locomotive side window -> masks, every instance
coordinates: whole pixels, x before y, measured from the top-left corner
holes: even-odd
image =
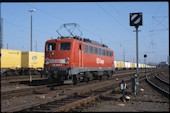
[[[106,55],[107,56],[109,56],[109,51],[105,51],[107,52]]]
[[[98,48],[98,55],[102,55],[102,53],[101,48]]]
[[[84,45],[84,53],[88,53],[88,46],[86,45]]]
[[[90,46],[90,53],[93,54],[93,48],[94,47]]]
[[[47,51],[52,51],[56,49],[56,44],[54,43],[48,43],[47,47]]]
[[[98,50],[95,46],[94,51],[94,52],[97,56],[98,53]]]
[[[113,56],[113,52],[111,50],[111,58]]]
[[[70,50],[70,43],[60,43],[60,50]]]
[[[112,52],[110,50],[110,57],[112,57]]]
[[[103,56],[106,56],[106,50],[103,50]]]

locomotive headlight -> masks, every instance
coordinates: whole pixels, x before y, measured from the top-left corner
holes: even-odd
[[[69,63],[69,59],[68,56],[65,60],[65,64],[68,64]]]

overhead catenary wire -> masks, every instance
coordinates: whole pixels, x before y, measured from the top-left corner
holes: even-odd
[[[53,18],[59,19],[64,22],[68,22],[68,20],[63,18],[61,18],[50,13],[41,9],[29,4],[24,4],[32,8],[34,8],[40,10],[41,12],[51,16],[51,17],[55,17]],[[98,36],[99,39],[102,38],[104,39],[103,36],[99,35],[99,34],[94,32],[94,31],[87,30],[85,27],[81,26],[81,28],[88,32],[93,34],[97,36]],[[120,25],[124,27],[124,29],[126,29],[133,37],[133,34],[124,26],[116,19],[115,19]],[[117,44],[117,42],[112,42],[114,41],[110,40],[109,44],[110,42],[113,43]],[[122,41],[124,42],[129,41],[129,40],[124,40],[126,41]],[[132,40],[130,40],[130,41],[131,41]]]
[[[122,26],[122,28],[123,28],[132,36],[133,36],[132,32],[128,29],[122,24],[113,16],[106,10],[100,5],[97,3],[95,4],[102,9],[105,13],[115,20],[118,24]]]

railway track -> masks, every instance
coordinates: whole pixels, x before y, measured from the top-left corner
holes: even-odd
[[[1,79],[1,86],[15,85],[24,84],[28,85],[30,81],[30,76],[28,75],[24,75],[20,76],[2,76]],[[46,80],[46,78],[42,78],[41,75],[32,75],[32,80],[33,82]],[[121,70],[115,72],[117,73],[114,74],[119,74],[132,72],[134,70],[122,70],[120,71]]]
[[[78,91],[75,93],[69,93],[69,95],[66,95],[60,96],[60,99],[57,97],[52,98],[45,101],[35,102],[33,102],[21,105],[15,106],[9,108],[3,109],[4,112],[8,112],[23,111],[33,111],[31,112],[40,111],[45,111],[40,108],[47,108],[46,111],[47,112],[52,112],[57,110],[62,111],[68,111],[77,107],[80,105],[82,105],[90,102],[98,98],[102,95],[104,95],[112,92],[114,88],[112,87],[118,87],[118,85],[120,81],[117,81],[113,82],[113,79],[114,81],[116,77],[122,77],[125,81],[125,76],[121,76],[120,75],[116,76],[112,76],[114,77],[110,80],[101,82],[101,81],[95,86],[93,86],[94,83],[86,85],[84,85],[85,83],[81,86],[82,85],[77,86],[77,88],[82,87],[84,87],[91,86],[87,88],[81,88],[83,89],[82,91]],[[46,86],[47,90],[43,89],[41,85],[39,88],[41,90],[35,89],[33,89],[37,92],[31,91],[30,92],[31,95],[31,92],[38,93],[42,93],[41,91],[47,92],[50,90],[51,86],[49,87]],[[53,89],[58,90],[68,90],[68,87],[71,88],[71,85],[67,85],[65,86],[53,87]],[[132,74],[133,73],[128,73],[131,75],[130,77],[127,73],[128,78],[132,77]],[[25,93],[30,91],[26,90],[22,92]],[[72,101],[73,97],[78,100],[73,100]],[[146,76],[141,76],[139,77],[142,78]],[[127,82],[130,82],[130,79],[128,79]],[[2,96],[7,94],[4,93]],[[59,103],[63,103],[63,104],[60,105]],[[22,94],[20,91],[19,94]],[[58,104],[55,105],[55,103],[58,103]],[[6,97],[2,97],[3,99]],[[48,103],[52,103],[52,105],[50,104]],[[16,94],[12,95],[15,96],[15,95]],[[11,96],[7,97],[10,98],[10,97]],[[145,74],[140,74],[143,75]],[[58,106],[57,108],[55,107]],[[119,80],[121,80],[120,78]],[[10,94],[9,92],[8,94]],[[73,85],[72,86],[73,88]],[[75,89],[75,86],[74,87]],[[67,99],[64,99],[65,98]]]
[[[17,76],[1,76],[1,81],[9,81],[14,80],[12,81],[16,80],[20,80],[25,79],[29,80],[30,78],[30,76],[28,75],[19,75]],[[132,72],[134,71],[135,73],[135,70],[133,69],[129,70],[117,70],[116,69],[115,74],[125,73]],[[41,78],[41,75],[32,75],[33,80],[34,79],[39,78]],[[144,69],[139,70],[142,71],[144,71]],[[150,69],[146,69],[149,71],[150,71]]]
[[[119,84],[120,81],[113,82],[113,80],[109,80],[107,81],[101,82],[97,84],[94,85],[92,84],[88,86],[82,86],[81,90],[76,92],[69,95],[64,95],[59,101],[58,98],[48,99],[48,101],[39,102],[35,102],[29,103],[15,107],[3,110],[5,111],[3,112],[13,112],[17,111],[28,112],[48,112],[65,111],[69,111],[81,105],[83,105],[89,103],[93,101],[101,96],[110,94],[116,88],[118,88]],[[130,82],[130,81],[129,77],[123,78],[125,81]],[[143,76],[140,76],[144,78],[145,77],[143,73]],[[77,88],[81,87],[80,84]],[[65,89],[63,88],[59,87],[61,88],[59,89]],[[68,86],[67,87],[68,89]]]
[[[154,74],[146,75],[146,79],[149,84],[164,94],[166,95],[164,96],[169,96],[170,92],[169,94],[169,82],[168,82],[165,80],[161,79],[158,75],[160,73],[158,73]]]
[[[25,85],[29,85],[30,83],[30,79],[15,79],[17,80],[12,80],[6,81],[8,80],[2,81],[1,82],[1,86],[7,86],[14,85],[12,86],[17,85],[22,85],[20,84]],[[33,77],[32,82],[36,83],[34,82],[39,82],[41,85],[40,81],[43,81],[41,82],[48,80],[45,78],[34,78]]]
[[[31,77],[28,75],[22,75],[18,76],[1,76],[1,81],[5,81],[16,80],[29,79]],[[41,75],[32,75],[33,80],[35,78],[41,78]]]
[[[4,112],[13,112],[17,111],[26,112],[47,112],[68,111],[77,107],[80,105],[82,105],[90,102],[93,101],[101,95],[107,94],[112,92],[116,84],[116,83],[118,84],[119,82],[113,83],[112,81],[109,81],[95,85],[91,85],[90,87],[86,88],[82,88],[79,92],[68,95],[59,100],[56,98],[54,98],[45,102],[37,104],[36,105],[32,103],[25,105],[18,106],[10,109],[5,110]]]
[[[45,92],[52,91],[50,90],[55,89],[57,90],[56,86],[58,86],[60,85],[54,84],[50,84],[47,80],[43,80],[43,78],[41,81],[37,80],[37,81],[35,80],[32,82],[19,80],[20,81],[14,81],[13,84],[15,83],[16,84],[20,84],[17,82],[20,82],[26,85],[21,87],[19,86],[21,85],[17,85],[17,86],[12,88],[12,90],[6,90],[6,87],[2,87],[1,90],[1,97],[4,99],[8,99],[14,97],[23,96],[33,94],[37,94],[41,93],[41,94]],[[118,79],[119,77],[119,79],[124,77],[127,76],[131,76],[135,73],[133,72],[128,72],[126,73],[118,73],[111,77],[113,78],[110,79],[116,79],[114,78]],[[58,89],[61,89],[67,87],[72,87],[72,85],[69,86],[65,85],[64,86],[59,86],[61,87],[63,87]],[[93,81],[89,81],[91,82],[88,84],[95,82],[93,83],[98,82],[100,81],[97,80]],[[79,85],[84,85],[87,83],[79,83]],[[30,86],[25,86],[28,85]],[[4,91],[2,90],[5,89]],[[141,72],[142,74],[142,71]]]
[[[52,89],[58,89],[55,87],[60,85],[54,84],[50,84],[47,80],[41,79],[41,81],[39,80],[35,80],[30,83],[29,80],[25,81],[19,80],[20,81],[15,81],[11,82],[14,84],[12,85],[17,84],[25,84],[25,85],[25,86],[25,87],[22,87],[18,89],[14,88],[11,90],[6,90],[4,91],[2,90],[7,88],[2,87],[1,92],[1,96],[3,99],[7,99],[13,97],[23,96],[27,95],[34,94],[42,93],[50,91]],[[119,79],[127,76],[128,77],[129,75],[133,75],[135,73],[133,72],[126,72],[128,73],[124,73],[116,74],[109,79],[112,79],[119,78]],[[94,81],[90,81],[89,85],[91,83],[100,82],[99,80],[92,80]],[[87,83],[83,82],[81,83],[78,84],[80,85],[84,85]],[[65,87],[70,87],[66,85],[62,86],[59,87],[63,87],[61,89]],[[16,86],[19,87],[19,85]],[[30,86],[27,86],[26,85],[29,85]],[[71,87],[73,86],[71,85],[70,85]],[[3,82],[2,84],[4,84]]]

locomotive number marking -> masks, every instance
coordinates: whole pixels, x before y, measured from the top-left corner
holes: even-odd
[[[51,59],[47,58],[46,57],[45,62],[46,65],[51,64],[59,63],[63,64],[67,62],[66,61],[65,59]]]

